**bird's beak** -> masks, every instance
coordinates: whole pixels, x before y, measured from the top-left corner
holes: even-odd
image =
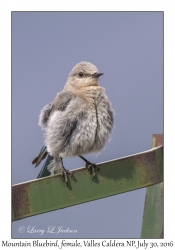
[[[96,78],[97,78],[105,73],[97,73],[97,72],[91,75]]]

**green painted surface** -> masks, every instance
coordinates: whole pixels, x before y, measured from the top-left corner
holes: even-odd
[[[163,224],[164,213],[163,210],[163,182],[160,183],[155,185],[147,188],[145,202],[144,212],[142,226],[141,238],[149,239],[152,238],[159,238],[157,239],[163,238],[163,229],[164,231]],[[152,143],[152,147],[158,146],[163,144],[163,135],[159,134],[154,134],[153,137]],[[160,153],[158,150],[157,153],[158,165],[163,165],[163,157],[160,157]],[[158,173],[162,175],[162,171]]]
[[[141,238],[163,238],[163,182],[158,184],[157,184],[148,188],[147,189],[145,203],[145,208],[143,220],[143,224]]]
[[[67,187],[64,181],[61,180],[60,175],[56,175],[51,177],[47,177],[15,185],[12,188],[12,221],[27,217],[78,204],[106,197],[141,188],[162,182],[163,164],[162,166],[163,147],[159,147],[150,151],[146,151],[142,153],[111,161],[99,164],[98,165],[100,170],[96,172],[96,176],[94,181],[92,181],[92,175],[88,172],[86,168],[77,169],[73,171],[74,178],[69,178]]]

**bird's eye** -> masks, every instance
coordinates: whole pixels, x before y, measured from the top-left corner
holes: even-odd
[[[83,72],[79,72],[79,76],[82,77],[83,76]]]

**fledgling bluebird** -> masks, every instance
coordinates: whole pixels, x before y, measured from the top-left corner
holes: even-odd
[[[99,76],[103,75],[103,73],[99,73],[97,67],[91,63],[83,61],[75,65],[68,77],[67,83],[65,85],[63,91],[57,94],[54,100],[42,109],[39,118],[39,124],[44,131],[44,145],[39,154],[33,161],[32,163],[38,166],[42,159],[44,159],[48,153],[48,157],[38,177],[38,178],[42,177],[47,170],[52,174],[61,173],[67,185],[67,173],[72,174],[72,173],[64,168],[62,160],[64,157],[78,156],[86,162],[86,166],[92,170],[94,179],[95,173],[93,168],[97,166],[91,163],[82,156],[83,155],[88,153],[101,151],[108,139],[114,124],[114,112],[108,99],[105,93],[105,89],[99,85]]]

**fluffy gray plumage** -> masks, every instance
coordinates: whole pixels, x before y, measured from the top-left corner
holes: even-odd
[[[70,73],[66,84],[63,90],[59,93],[57,95],[54,100],[42,109],[39,118],[39,124],[44,130],[44,141],[47,148],[47,152],[54,158],[53,162],[48,166],[48,170],[53,174],[57,173],[63,168],[61,159],[66,157],[83,155],[92,152],[98,152],[102,150],[110,135],[114,124],[114,112],[111,107],[111,105],[105,93],[105,89],[99,85],[99,78],[100,74],[95,66],[88,62],[80,62],[74,67]]]

